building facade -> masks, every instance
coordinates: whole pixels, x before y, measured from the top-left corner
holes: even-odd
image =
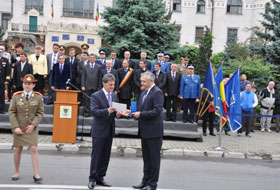
[[[52,44],[55,43],[66,46],[67,50],[72,47],[80,51],[80,45],[87,42],[90,46],[89,53],[97,53],[102,44],[102,39],[97,33],[99,27],[105,24],[101,17],[97,23],[95,20],[96,8],[99,7],[99,12],[103,11],[105,6],[115,6],[115,0],[53,0],[53,7],[54,13],[52,18],[52,0],[0,0],[1,5],[5,5],[0,8],[1,18],[1,25],[7,27],[7,34],[10,44],[14,44],[18,41],[24,41],[26,50],[32,52],[36,45],[42,45],[47,53],[52,52]],[[240,42],[246,42],[252,35],[252,28],[261,27],[259,21],[263,19],[260,13],[265,12],[265,5],[270,0],[164,0],[167,11],[173,11],[172,17],[172,21],[181,26],[181,30],[180,43],[190,45],[198,46],[206,25],[210,28],[214,37],[213,44],[213,52],[216,53],[224,50],[225,45],[227,41],[232,40]],[[11,21],[7,21],[9,15],[12,16]]]

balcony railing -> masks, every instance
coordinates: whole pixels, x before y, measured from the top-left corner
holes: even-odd
[[[46,33],[47,29],[47,27],[42,25],[34,25],[26,24],[12,23],[11,26],[11,31],[16,31],[20,32],[20,31],[24,32],[37,33]]]

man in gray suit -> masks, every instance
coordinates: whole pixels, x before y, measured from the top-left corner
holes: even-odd
[[[83,69],[82,75],[81,86],[82,91],[85,91],[88,96],[91,97],[91,94],[99,90],[100,86],[99,80],[101,76],[101,66],[97,64],[95,64],[95,56],[94,54],[90,54],[89,59],[89,64],[85,65]],[[90,100],[87,96],[85,99],[85,117],[89,117],[90,115]]]
[[[47,54],[48,73],[49,88],[48,95],[48,100],[47,104],[50,105],[48,104],[53,104],[54,98],[54,92],[51,88],[52,84],[51,78],[52,80],[52,75],[53,65],[57,63],[58,63],[58,55],[59,45],[55,43],[53,45],[53,53]]]

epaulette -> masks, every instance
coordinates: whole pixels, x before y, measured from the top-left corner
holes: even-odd
[[[19,92],[15,92],[13,95],[23,94],[22,93],[22,91],[17,91]]]
[[[41,96],[43,95],[39,92],[35,91],[35,94],[37,94]]]
[[[42,96],[43,96],[40,92],[34,91],[34,93],[39,95]]]

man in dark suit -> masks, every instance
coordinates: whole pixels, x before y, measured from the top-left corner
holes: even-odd
[[[80,61],[77,57],[76,59],[75,53],[75,49],[73,48],[72,47],[69,51],[69,57],[66,58],[65,62],[70,66],[71,72],[71,83],[76,86],[77,73],[77,67],[79,61]],[[74,91],[74,88],[73,89]]]
[[[118,71],[112,68],[112,62],[111,60],[107,60],[106,63],[106,68],[101,70],[100,85],[102,87],[103,87],[102,84],[102,79],[104,75],[110,73],[114,75],[116,80],[115,82],[115,86],[114,91],[117,95],[119,84]]]
[[[124,59],[122,59],[119,65],[119,68],[123,68],[122,67],[123,60],[127,60],[129,64],[129,67],[135,69],[136,63],[131,59],[130,58],[131,55],[129,51],[125,51],[124,54]]]
[[[69,65],[65,63],[65,57],[64,55],[60,55],[58,59],[59,59],[59,63],[57,63],[53,65],[52,82],[52,90],[59,89],[65,89],[69,90],[70,88],[66,83],[70,78],[70,67]]]
[[[20,61],[15,64],[15,66],[13,74],[13,87],[15,90],[15,92],[24,90],[23,89],[22,86],[22,77],[23,79],[26,74],[33,74],[33,69],[32,65],[28,63],[27,58],[27,54],[25,53],[21,53],[20,56]]]
[[[142,182],[138,185],[132,187],[138,189],[155,190],[157,187],[157,183],[159,178],[160,164],[160,153],[162,145],[163,131],[162,109],[163,105],[163,92],[154,84],[155,77],[153,73],[147,71],[141,75],[141,85],[146,89],[141,94],[139,101],[138,108],[138,112],[134,112],[134,117],[138,119],[139,128],[139,132],[141,137],[141,142],[143,154],[144,168],[144,174]]]
[[[120,69],[119,68],[119,65],[121,65],[121,62],[118,58],[117,60],[117,55],[115,51],[111,51],[110,56],[112,63],[112,68],[116,70]]]
[[[103,88],[96,92],[91,95],[91,109],[93,116],[93,121],[91,130],[92,142],[92,147],[91,162],[89,179],[88,188],[93,190],[95,184],[109,187],[110,185],[104,180],[107,170],[110,158],[112,142],[115,130],[115,116],[120,117],[122,113],[116,113],[116,109],[112,107],[112,102],[117,102],[118,100],[117,95],[113,92],[115,84],[115,76],[111,74],[107,74],[102,78]]]
[[[101,75],[101,69],[100,65],[96,64],[95,61],[95,56],[94,54],[90,54],[89,58],[90,62],[85,66],[84,67],[82,75],[81,86],[82,91],[85,91],[88,96],[92,96],[90,95],[98,90],[99,90],[100,86],[99,80]],[[89,117],[90,115],[90,101],[88,97],[85,97],[85,117]]]
[[[129,64],[127,60],[123,60],[123,66],[122,68],[118,70],[118,74],[119,80],[120,81],[118,97],[119,97],[119,102],[127,104],[127,109],[131,108],[130,107],[130,99],[132,98],[133,84],[134,80],[133,79],[134,72],[132,68],[129,67]]]
[[[141,93],[144,89],[143,85],[142,87],[141,84],[141,74],[147,71],[146,64],[146,62],[142,60],[140,60],[140,69],[137,69],[134,73],[134,92],[137,104],[138,104],[138,103],[140,96]]]
[[[142,51],[140,54],[140,60],[136,62],[136,66],[135,69],[139,69],[140,67],[140,61],[144,61],[146,65],[146,69],[151,70],[151,62],[147,60],[147,52]]]
[[[154,71],[153,72],[155,76],[155,81],[154,81],[156,86],[158,86],[164,93],[166,81],[166,77],[165,73],[161,71],[161,65],[160,63],[156,63],[154,67]]]
[[[171,121],[176,122],[176,119],[177,103],[180,92],[180,86],[181,76],[177,71],[176,73],[177,68],[177,64],[173,63],[171,66],[171,72],[166,73],[166,88],[165,92],[166,102],[166,121]],[[171,111],[171,101],[173,101],[172,108],[172,114]]]
[[[89,61],[88,58],[89,54],[84,49],[84,51],[81,56],[82,58],[82,60],[78,62],[77,67],[77,72],[76,83],[76,87],[81,88],[81,83],[82,75],[84,67],[85,66],[87,65]],[[82,103],[79,105],[84,105],[84,97],[80,92],[78,95],[78,101]]]
[[[58,58],[59,52],[58,54],[59,49],[59,45],[56,43],[54,43],[53,46],[53,53],[51,53],[47,54],[46,59],[47,57],[48,73],[49,90],[48,95],[48,100],[47,104],[50,105],[48,104],[53,104],[54,98],[54,93],[51,88],[52,84],[52,79],[53,65],[57,63],[58,63]]]

